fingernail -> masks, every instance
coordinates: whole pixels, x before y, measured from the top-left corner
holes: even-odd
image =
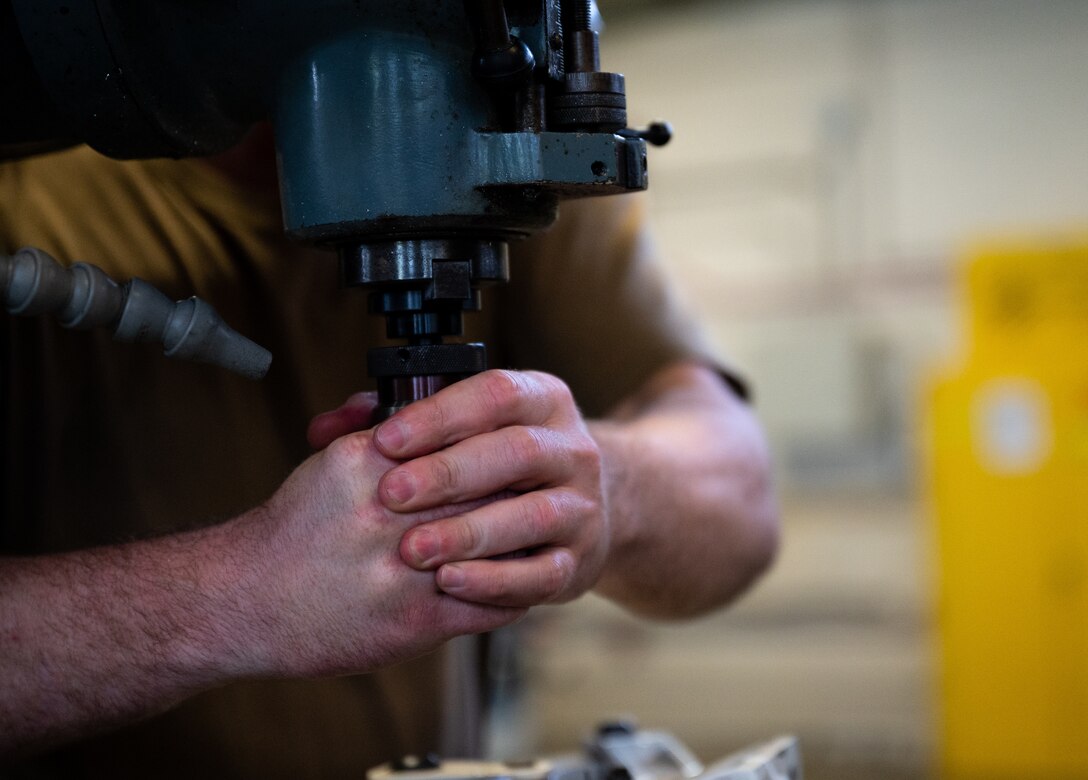
[[[400,450],[404,446],[407,436],[407,432],[404,425],[398,420],[394,419],[390,419],[382,423],[375,429],[374,436],[375,440],[380,448],[388,452],[395,452]]]
[[[414,477],[409,473],[405,471],[394,470],[386,475],[382,481],[382,488],[385,495],[395,503],[402,504],[411,499],[416,494],[416,486]]]
[[[459,589],[465,585],[465,573],[463,569],[456,565],[445,565],[437,571],[436,579],[439,587],[446,591]]]
[[[416,566],[426,566],[438,553],[438,540],[435,534],[430,530],[423,529],[413,532],[409,541],[409,548]]]

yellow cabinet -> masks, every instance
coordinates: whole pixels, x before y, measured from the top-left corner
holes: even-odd
[[[928,439],[930,493],[938,551],[942,777],[951,779],[1048,778],[1088,778],[1088,236],[980,249],[964,263],[968,343],[963,362],[940,377],[930,396]]]

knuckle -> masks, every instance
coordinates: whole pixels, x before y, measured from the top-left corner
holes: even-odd
[[[529,427],[520,426],[507,429],[506,435],[509,452],[508,456],[512,462],[519,463],[532,462],[539,458],[545,453],[547,446],[540,432]]]
[[[455,534],[459,548],[456,552],[457,556],[473,557],[479,554],[486,547],[486,534],[481,524],[464,519],[454,524]]]
[[[603,458],[599,447],[594,439],[585,430],[563,438],[563,450],[562,455],[565,474],[580,481],[587,477],[599,482],[603,469]]]
[[[569,584],[574,578],[575,569],[573,557],[566,550],[560,549],[552,552],[548,557],[547,565],[541,571],[540,587],[543,593],[552,600],[562,598],[565,594]]]
[[[452,458],[439,454],[430,457],[429,473],[435,485],[445,493],[450,493],[455,489],[459,481],[459,470]]]
[[[517,403],[523,391],[522,380],[517,372],[506,370],[491,370],[481,376],[482,389],[492,410],[503,410],[509,408]]]
[[[602,466],[602,456],[597,443],[587,434],[578,437],[572,448],[572,454],[575,465],[581,472],[599,473]]]
[[[554,375],[542,372],[531,372],[531,376],[540,386],[553,405],[574,407],[574,399],[573,394],[568,385],[561,379]]]
[[[373,447],[369,433],[357,433],[340,437],[331,442],[325,451],[332,463],[350,468],[355,466],[369,455]]]
[[[499,566],[489,573],[487,580],[486,590],[491,597],[497,598],[501,598],[510,596],[510,580],[506,572],[506,567]]]
[[[562,502],[557,494],[536,492],[528,495],[525,507],[523,521],[530,535],[541,542],[553,540],[556,525],[563,512]]]
[[[403,423],[411,430],[417,428],[413,424],[413,420],[424,423],[424,427],[428,430],[442,432],[446,430],[449,414],[443,399],[436,396],[432,396],[414,404],[410,405],[398,412]]]
[[[585,517],[594,518],[599,518],[605,515],[606,509],[606,503],[602,494],[597,492],[585,497],[585,502],[583,508],[583,513]]]

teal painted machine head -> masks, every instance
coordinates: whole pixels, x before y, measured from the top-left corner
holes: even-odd
[[[390,335],[408,340],[406,346],[370,364],[390,409],[483,366],[475,345],[443,344],[443,337],[459,335],[461,312],[478,307],[478,286],[506,278],[506,242],[550,225],[560,199],[642,190],[647,186],[646,138],[661,139],[661,126],[648,133],[627,129],[623,76],[601,71],[591,0],[495,0],[375,2],[368,0],[0,0],[0,65],[8,77],[4,104],[22,107],[0,130],[0,148],[21,152],[81,141],[118,158],[203,156],[228,149],[256,122],[270,120],[275,130],[285,229],[295,237],[339,250],[346,283],[370,288],[372,309],[388,317]]]

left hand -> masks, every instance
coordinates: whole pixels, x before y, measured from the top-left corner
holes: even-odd
[[[602,483],[601,453],[563,381],[544,373],[493,370],[465,379],[401,410],[375,429],[374,442],[381,453],[401,463],[381,477],[377,493],[384,506],[398,512],[415,512],[504,493],[503,498],[465,513],[415,526],[403,536],[399,551],[405,563],[419,570],[434,570],[438,588],[463,600],[502,606],[524,607],[573,599],[595,585],[608,557],[610,533]]]

